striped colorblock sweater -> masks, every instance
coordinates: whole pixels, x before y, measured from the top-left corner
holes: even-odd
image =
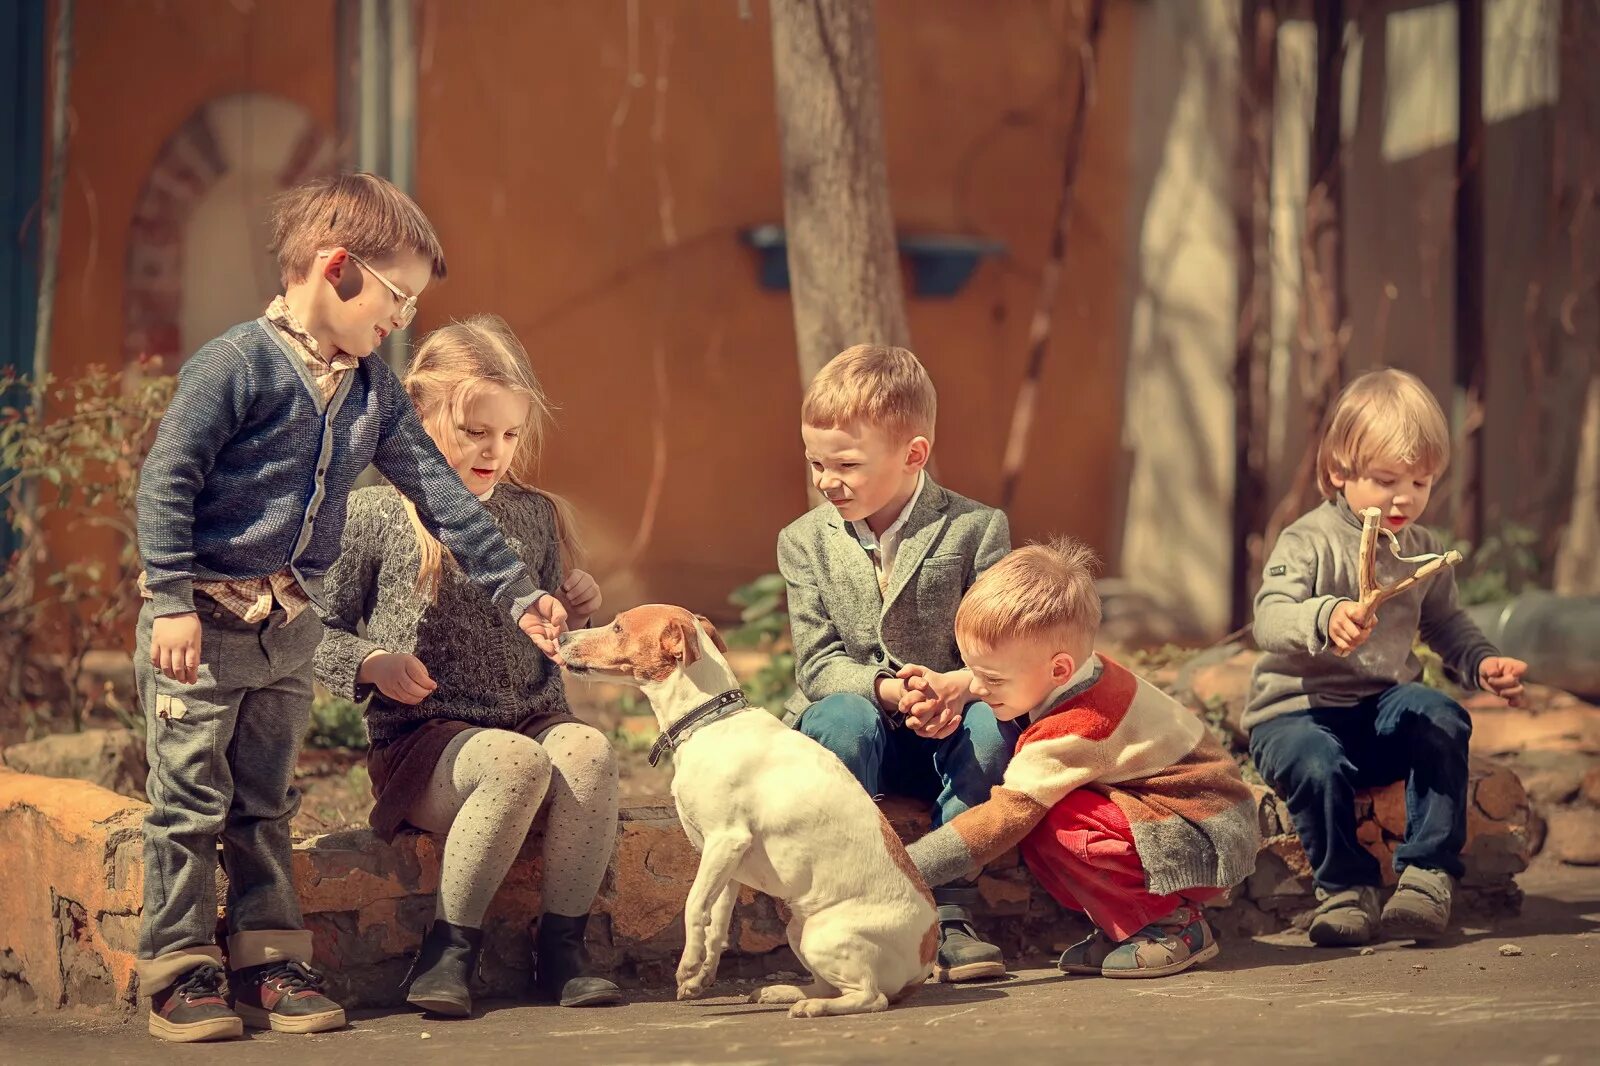
[[[1201,721],[1175,700],[1110,659],[1095,655],[1080,669],[1063,693],[1025,730],[1001,783],[993,789],[990,800],[966,811],[910,846],[910,855],[930,885],[943,884],[974,871],[1021,842],[1056,804],[1077,788],[1091,788],[1108,796],[1128,818],[1151,893],[1166,895],[1197,887],[1231,887],[1252,873],[1260,841],[1255,800],[1233,759],[1211,736]]]

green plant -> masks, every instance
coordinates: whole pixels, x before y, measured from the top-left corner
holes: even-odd
[[[648,754],[656,740],[656,735],[623,728],[618,728],[610,731],[609,738],[614,748],[636,754]]]
[[[789,619],[786,607],[786,583],[780,574],[773,573],[764,575],[747,584],[736,589],[729,595],[729,602],[740,608],[741,625],[729,632],[725,637],[731,647],[756,648],[771,643],[787,640]]]
[[[729,597],[730,602],[741,609],[741,625],[725,635],[730,647],[754,649],[766,653],[767,658],[743,686],[749,700],[775,714],[781,714],[784,703],[795,690],[795,660],[790,639],[785,580],[776,573],[764,575],[733,591]]]
[[[159,373],[159,361],[142,360],[128,375],[95,366],[61,388],[48,378],[34,384],[8,370],[0,372],[0,397],[10,402],[0,409],[0,505],[19,545],[0,572],[0,706],[20,720],[50,725],[64,703],[73,729],[79,729],[99,694],[82,690],[84,656],[95,648],[125,646],[138,607],[136,508],[138,472],[177,380]],[[93,544],[82,559],[82,534],[112,540],[109,558]],[[75,542],[67,545],[60,534],[69,530]],[[55,516],[48,529],[42,519]]]
[[[336,748],[363,749],[369,744],[361,706],[318,685],[314,689],[310,727],[304,743],[311,748]]]
[[[1533,529],[1514,523],[1505,523],[1496,533],[1485,536],[1476,547],[1460,540],[1451,545],[1465,557],[1456,574],[1458,598],[1466,606],[1504,601],[1537,582],[1541,564],[1538,554],[1538,535]]]

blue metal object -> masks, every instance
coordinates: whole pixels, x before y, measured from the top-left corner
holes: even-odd
[[[12,0],[0,5],[0,152],[6,162],[0,162],[0,289],[0,366],[9,366],[21,374],[31,374],[37,307],[38,231],[36,218],[30,225],[29,216],[38,206],[42,174],[46,0]],[[15,545],[10,523],[0,520],[0,559],[8,558]],[[0,404],[16,401],[14,397],[0,397]]]
[[[960,293],[983,257],[1004,255],[1008,247],[1000,242],[958,235],[930,234],[908,234],[900,237],[897,242],[900,252],[910,261],[913,296],[933,298],[948,298]],[[768,224],[744,230],[741,234],[743,241],[759,253],[759,282],[764,289],[783,291],[789,288],[786,239],[784,227]]]

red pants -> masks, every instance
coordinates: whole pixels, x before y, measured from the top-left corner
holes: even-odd
[[[1163,896],[1150,893],[1128,819],[1111,798],[1089,789],[1077,789],[1056,805],[1023,841],[1020,848],[1031,873],[1061,905],[1085,912],[1091,921],[1114,940],[1122,941],[1152,922],[1167,916],[1186,903],[1197,903],[1224,893],[1222,889],[1201,887]]]

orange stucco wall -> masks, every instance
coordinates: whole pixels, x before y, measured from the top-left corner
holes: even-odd
[[[796,417],[800,393],[788,296],[758,287],[755,255],[738,240],[741,227],[783,220],[765,6],[688,0],[640,0],[632,44],[626,3],[420,0],[417,194],[445,240],[452,276],[424,298],[418,330],[479,310],[502,313],[523,338],[562,418],[544,464],[547,484],[577,503],[611,604],[670,599],[725,616],[727,590],[774,565],[775,533],[806,505]],[[999,493],[999,466],[1056,205],[1067,119],[1076,96],[1076,33],[1063,3],[881,0],[878,10],[893,207],[902,232],[961,232],[1005,241],[1009,256],[984,262],[958,298],[909,301],[913,341],[941,389],[938,471],[951,488],[990,501]],[[166,138],[210,97],[254,89],[297,101],[332,132],[337,112],[332,0],[227,4],[198,0],[79,2],[72,141],[53,360],[60,373],[120,358],[127,225],[143,180]],[[1130,256],[1125,226],[1132,22],[1129,12],[1114,4],[1103,43],[1100,93],[1090,128],[1036,435],[1012,519],[1016,540],[1070,531],[1108,553],[1118,541],[1124,292]]]
[[[52,321],[51,373],[68,378],[95,364],[116,367],[123,361],[124,289],[130,223],[146,177],[165,142],[198,108],[215,97],[250,91],[270,92],[299,104],[333,135],[337,112],[333,0],[232,4],[206,0],[81,0],[76,6],[67,179],[64,186],[59,278]],[[67,555],[111,552],[110,540],[57,524],[46,529]]]
[[[479,3],[465,20],[450,3],[421,4],[418,194],[447,242],[452,277],[426,300],[422,326],[483,309],[504,314],[524,341],[549,392],[563,407],[561,428],[545,456],[546,482],[579,505],[595,549],[594,563],[615,600],[665,599],[717,611],[728,588],[773,566],[775,533],[806,506],[797,419],[800,390],[788,297],[758,288],[755,255],[739,241],[740,228],[783,219],[768,26],[762,4],[741,21],[737,5],[678,0],[643,1],[631,45],[626,4]],[[878,5],[892,199],[901,231],[973,233],[1007,242],[1010,258],[985,262],[955,300],[910,300],[913,343],[941,390],[938,471],[953,489],[993,501],[1044,253],[1058,200],[1066,118],[1075,95],[1074,31],[1036,4],[886,1]],[[1071,531],[1106,551],[1114,545],[1122,376],[1121,296],[1128,253],[1123,236],[1130,21],[1114,10],[1104,41],[1105,75],[1089,138],[1038,430],[1012,519],[1017,539]],[[647,502],[659,469],[659,507],[651,523]]]

